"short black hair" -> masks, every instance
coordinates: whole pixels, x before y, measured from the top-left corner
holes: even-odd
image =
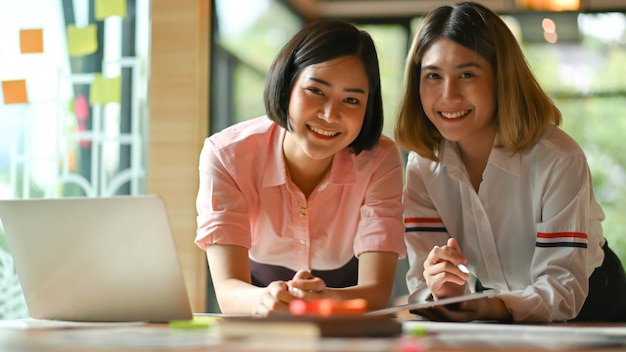
[[[378,57],[373,40],[367,32],[360,30],[353,24],[339,20],[320,20],[309,23],[305,26],[288,41],[279,52],[271,66],[265,81],[264,96],[265,109],[269,118],[287,130],[289,101],[293,85],[299,73],[308,66],[346,56],[353,56],[359,58],[363,64],[369,81],[369,96],[362,128],[358,136],[349,146],[352,152],[358,155],[361,151],[373,148],[381,137],[384,121]]]

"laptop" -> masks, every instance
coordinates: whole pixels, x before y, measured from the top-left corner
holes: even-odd
[[[162,322],[192,319],[193,317],[181,267],[164,202],[158,195],[120,196],[98,198],[75,198],[0,200],[0,218],[31,318],[71,321],[102,322]]]

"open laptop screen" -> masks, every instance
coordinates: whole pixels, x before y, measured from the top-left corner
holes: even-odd
[[[0,217],[30,314],[32,318],[80,321],[144,321],[159,322],[193,318],[181,268],[164,203],[160,197],[152,195],[139,196],[119,196],[103,198],[76,198],[0,200]]]

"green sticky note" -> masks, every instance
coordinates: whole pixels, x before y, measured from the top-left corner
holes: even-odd
[[[414,337],[426,336],[428,333],[426,326],[421,325],[417,325],[412,327],[408,333],[409,336],[416,336]]]
[[[103,20],[108,17],[113,16],[119,16],[123,18],[126,17],[126,0],[96,0],[95,5],[94,16],[96,20]]]
[[[113,103],[120,103],[121,99],[121,76],[110,78],[103,77],[101,74],[95,74],[91,84],[90,97],[90,105]]]
[[[97,51],[98,47],[97,36],[97,28],[94,24],[79,28],[74,25],[67,25],[67,38],[69,54],[71,56],[82,56],[91,54]]]
[[[196,316],[190,320],[177,320],[169,322],[169,327],[176,329],[207,329],[211,327],[215,322],[219,318],[211,316]]]

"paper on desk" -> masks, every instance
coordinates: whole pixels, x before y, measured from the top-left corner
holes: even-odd
[[[598,325],[564,324],[540,325],[514,324],[506,324],[482,322],[462,323],[452,323],[425,321],[405,321],[402,328],[406,333],[415,330],[421,330],[434,337],[436,342],[452,346],[468,346],[472,345],[489,346],[530,346],[553,350],[574,347],[626,346],[626,324]]]
[[[67,321],[53,320],[29,318],[22,318],[20,319],[14,319],[0,320],[0,329],[28,330],[35,329],[57,329],[80,328],[92,328],[115,327],[122,327],[146,324],[142,322],[83,322]]]
[[[182,349],[215,346],[220,345],[220,340],[214,337],[211,329],[193,329],[183,330],[170,328],[168,324],[153,324],[142,322],[81,322],[25,318],[21,319],[0,320],[0,336],[13,336],[8,330],[40,330],[37,335],[37,346],[55,346],[54,350],[64,350],[64,346],[73,350],[82,348],[89,351],[94,347],[103,348],[107,350],[134,350],[141,347],[148,348],[151,352],[154,348],[171,351]],[[5,351],[4,340],[0,337],[0,350]],[[227,346],[219,350],[229,350]],[[15,336],[28,336],[19,334]]]
[[[591,324],[591,325],[572,323],[554,324],[546,325],[514,324],[483,322],[462,323],[452,322],[439,322],[420,320],[418,321],[407,321],[403,322],[403,329],[413,329],[419,327],[423,328],[430,333],[453,332],[487,332],[491,334],[509,332],[518,333],[522,332],[527,333],[575,334],[590,333],[601,334],[605,335],[626,336],[626,324]]]

